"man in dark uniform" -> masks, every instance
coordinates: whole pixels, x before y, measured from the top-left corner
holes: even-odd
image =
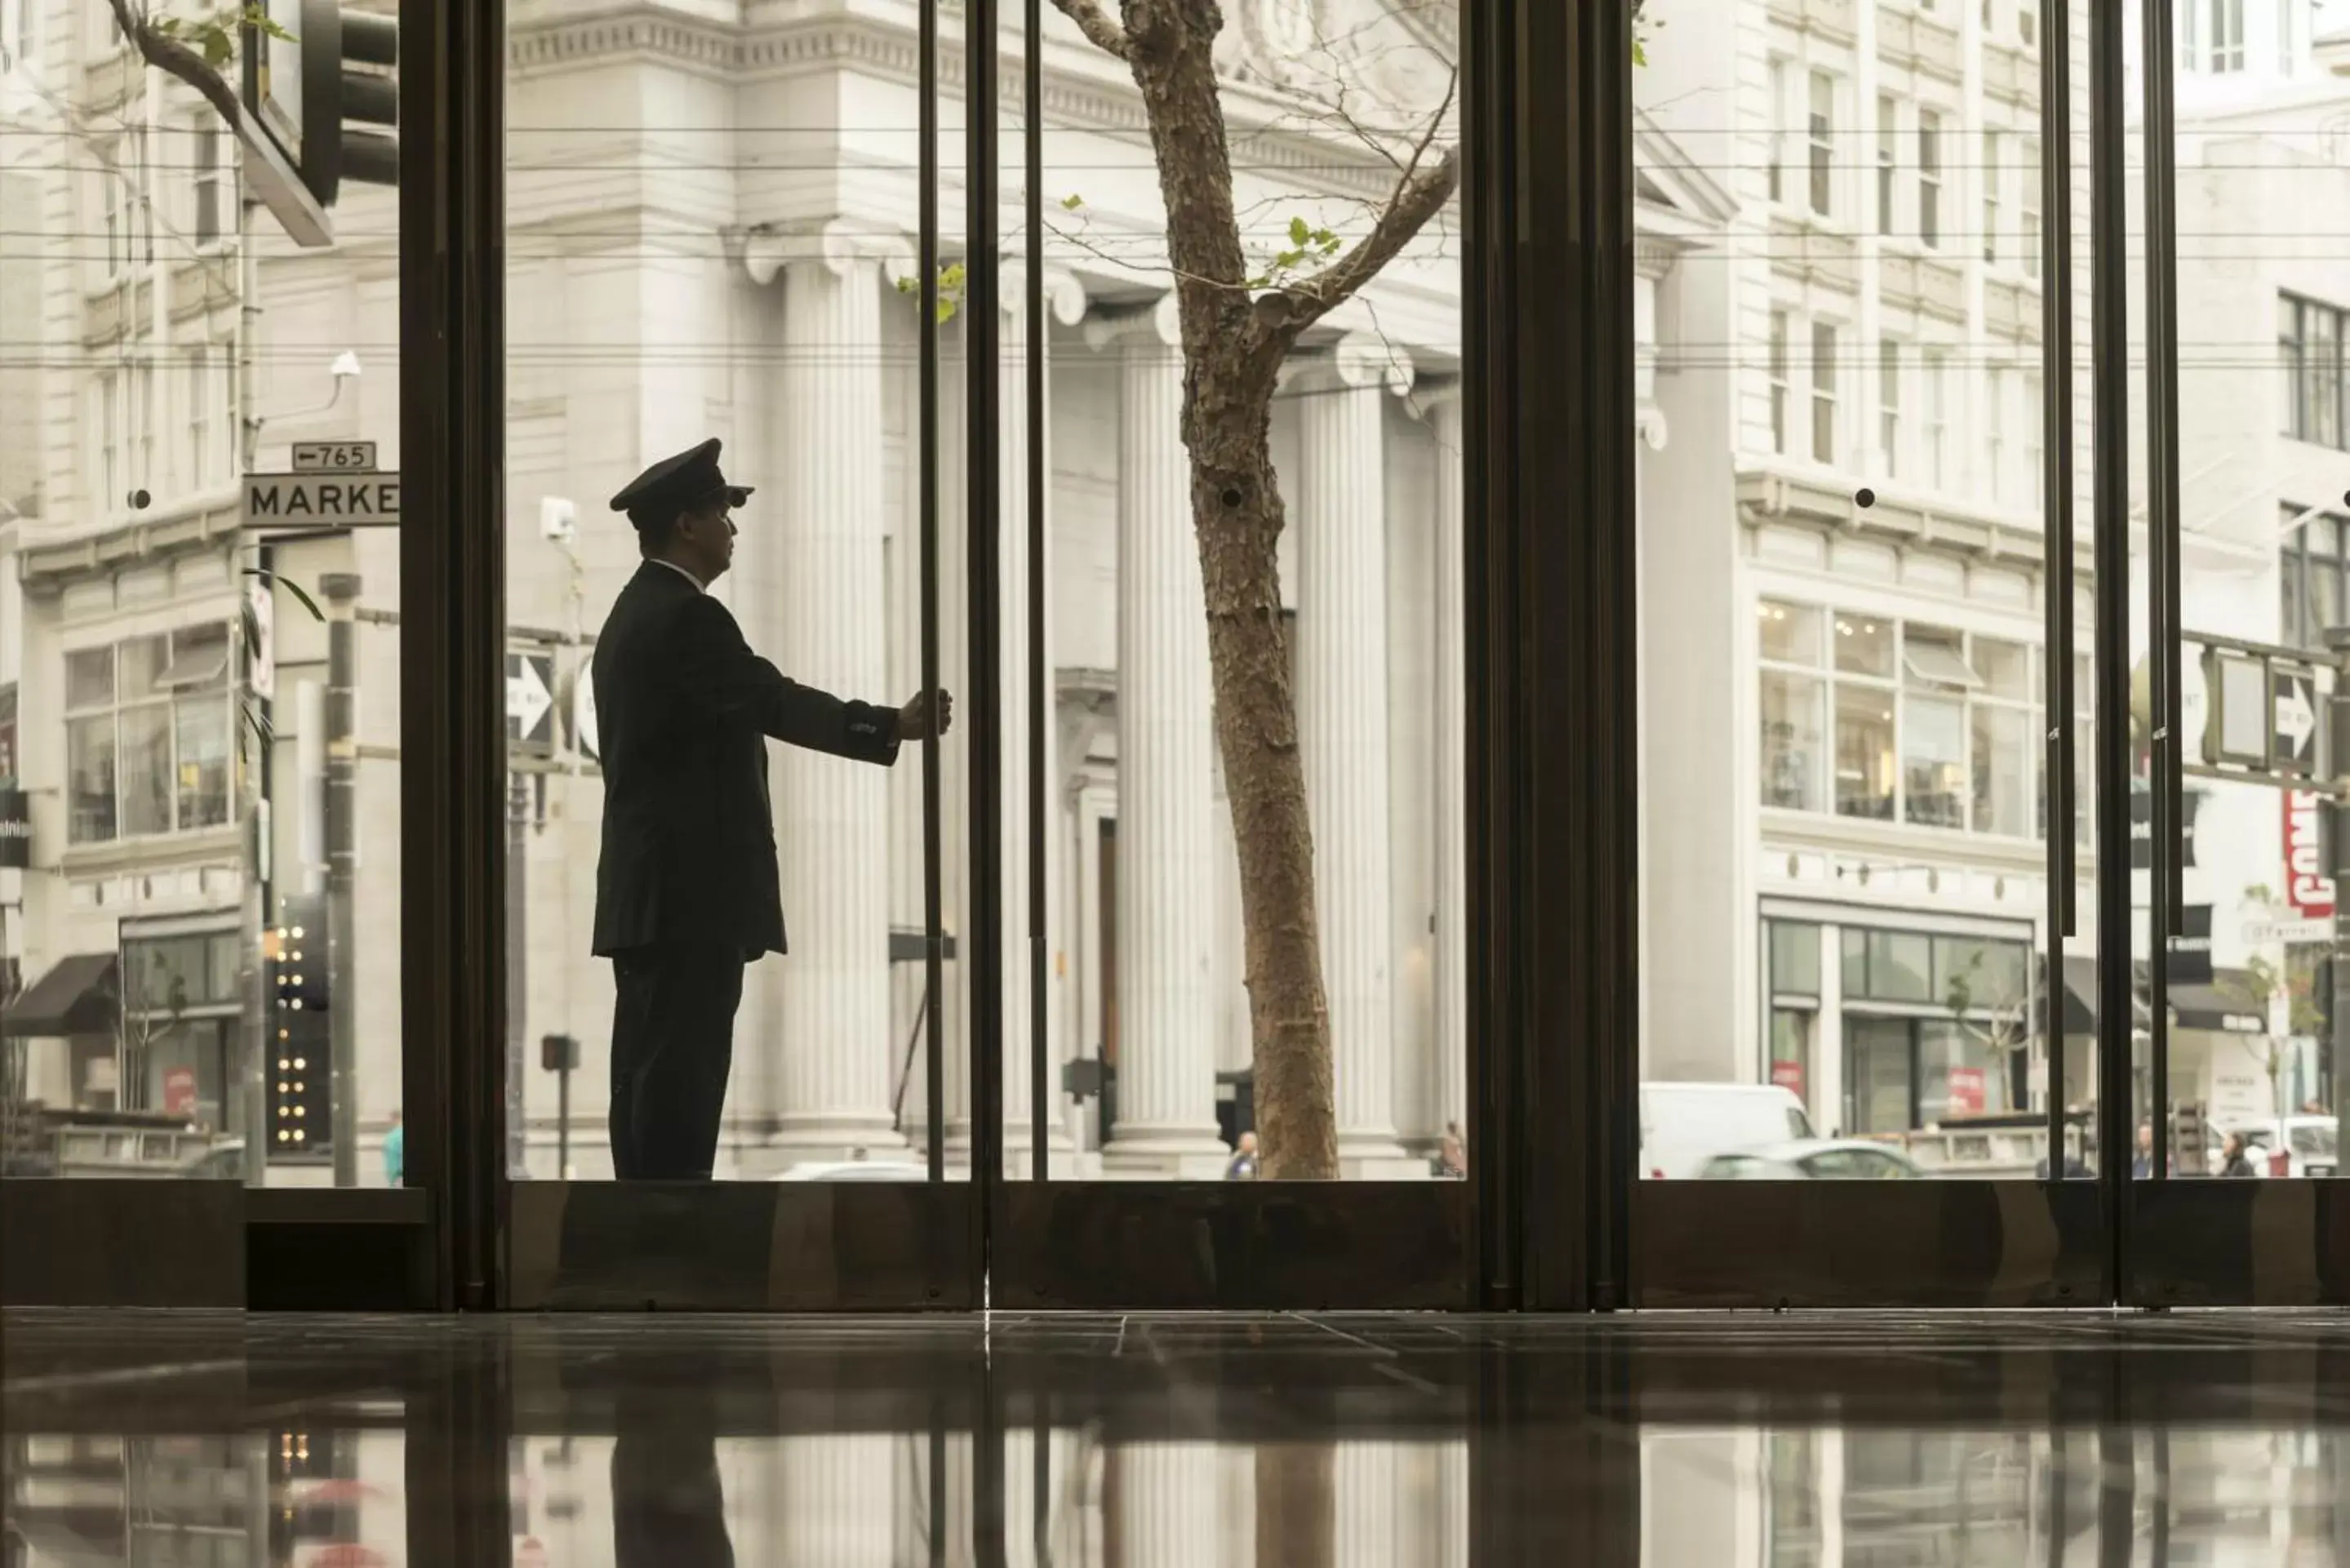
[[[752,492],[723,478],[717,439],[651,466],[611,500],[637,529],[644,564],[621,591],[598,638],[592,670],[606,796],[592,949],[614,961],[617,994],[612,1042],[610,1139],[619,1179],[709,1179],[712,1170],[745,962],[785,948],[766,774],[766,738],[888,766],[903,741],[931,741],[949,728],[951,700],[944,693],[919,695],[897,710],[842,700],[793,681],[751,650],[728,609],[705,590],[731,564],[735,532],[731,514]],[[847,606],[835,613],[879,613]]]

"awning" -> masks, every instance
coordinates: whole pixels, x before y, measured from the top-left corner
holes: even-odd
[[[2098,964],[2095,956],[2067,955],[2063,961],[2065,980],[2063,1027],[2064,1035],[2095,1035],[2097,1031]],[[2133,1027],[2143,1030],[2149,1027],[2150,1020],[2141,977],[2133,967]]]
[[[2166,994],[2175,1028],[2245,1034],[2265,1034],[2268,1022],[2246,999],[2258,992],[2246,971],[2223,969],[2215,971],[2213,984],[2173,984]]]
[[[2241,970],[2219,969],[2210,983],[2173,983],[2167,989],[2166,999],[2174,1029],[2257,1034],[2266,1033],[2266,1021],[2243,1000],[2251,993],[2251,976]],[[2065,982],[2063,1028],[2067,1036],[2096,1033],[2098,963],[2094,957],[2067,955],[2064,964]],[[2137,1030],[2150,1028],[2145,964],[2133,964],[2133,1022]]]
[[[111,1033],[116,1024],[119,989],[117,953],[74,954],[60,961],[6,1008],[0,1035],[9,1038],[52,1038],[77,1034]]]

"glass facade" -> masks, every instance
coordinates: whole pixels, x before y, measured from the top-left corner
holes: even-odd
[[[1131,6],[1003,7],[920,5],[617,27],[571,7],[342,5],[339,119],[308,127],[285,85],[307,44],[253,17],[203,24],[205,67],[55,5],[8,10],[0,308],[32,341],[0,358],[0,898],[8,1175],[219,1177],[219,1214],[366,1216],[410,1239],[445,1304],[1278,1304],[1331,1277],[1419,1306],[1501,1299],[1481,1247],[1582,1304],[1680,1299],[1632,1262],[1650,1236],[1695,1258],[1679,1175],[1740,1176],[1744,1204],[1844,1202],[1771,1187],[1908,1172],[1962,1204],[1978,1180],[2034,1180],[2077,1261],[2089,1179],[2116,1186],[2141,1124],[2172,1175],[2331,1176],[2336,1117],[2332,718],[2350,588],[2344,279],[2296,214],[2350,207],[2338,128],[2350,82],[2312,5],[2181,5],[2151,39],[2074,8],[1863,1],[1866,26],[1767,5],[1236,5],[1181,93],[1148,69]],[[1536,51],[1593,89],[1546,110],[1499,61]],[[1328,1222],[1294,1247],[1287,1202]],[[1210,99],[1216,137],[1175,134]]]

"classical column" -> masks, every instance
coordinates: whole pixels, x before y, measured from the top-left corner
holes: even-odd
[[[1214,1120],[1215,996],[1210,956],[1215,909],[1211,788],[1212,694],[1200,562],[1191,518],[1188,459],[1180,437],[1184,377],[1172,295],[1150,310],[1088,326],[1092,340],[1121,353],[1118,580],[1118,851],[1116,888],[1118,1053],[1117,1122],[1104,1150],[1105,1171],[1203,1178],[1219,1174],[1226,1156]]]
[[[1386,490],[1383,429],[1386,396],[1409,389],[1413,371],[1400,350],[1369,335],[1354,335],[1323,358],[1301,366],[1292,383],[1300,405],[1302,468],[1295,492],[1299,576],[1296,655],[1301,742],[1315,850],[1316,903],[1332,1035],[1340,1157],[1348,1176],[1407,1175],[1394,1125],[1391,883],[1392,828],[1389,817]]]
[[[1028,438],[1032,415],[1027,387],[1026,261],[1007,255],[1000,272],[1000,670],[1003,772],[1001,839],[1004,847],[1002,915],[1004,946],[1003,1059],[1005,1175],[1016,1180],[1028,1178],[1034,1130],[1031,1111],[1033,1010],[1029,850],[1034,842],[1029,815],[1032,787],[1046,791],[1043,842],[1048,909],[1060,862],[1058,754],[1050,621],[1043,657],[1045,701],[1042,713],[1035,711],[1029,645],[1030,572]],[[1045,406],[1032,412],[1050,434],[1049,333],[1054,321],[1072,326],[1085,315],[1086,293],[1072,275],[1047,268],[1042,281],[1046,319]],[[1046,996],[1046,1061],[1053,1107],[1061,1104],[1056,1074],[1063,1052],[1056,1012]],[[1066,1164],[1066,1127],[1055,1113],[1045,1127],[1049,1159]],[[1031,727],[1045,727],[1045,777],[1031,780]],[[1047,452],[1045,545],[1050,551],[1051,462]]]
[[[885,691],[884,472],[881,254],[864,247],[847,224],[783,243],[784,340],[775,441],[778,483],[754,503],[745,531],[773,533],[775,566],[763,588],[777,595],[771,657],[789,677],[848,697],[887,702],[903,696]],[[777,1143],[796,1158],[834,1158],[857,1149],[903,1144],[893,1128],[889,953],[888,779],[879,768],[781,745],[770,749],[771,788],[789,954],[779,961],[779,1037],[752,1047],[780,1054]]]
[[[1419,392],[1435,446],[1435,521],[1431,581],[1435,584],[1433,733],[1435,883],[1434,1106],[1440,1127],[1466,1123],[1466,1014],[1470,987],[1466,968],[1465,732],[1465,622],[1463,617],[1463,487],[1461,406],[1458,381]]]

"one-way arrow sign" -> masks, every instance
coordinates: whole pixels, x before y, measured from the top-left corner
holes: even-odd
[[[2318,722],[2311,676],[2305,672],[2272,670],[2273,765],[2282,772],[2306,774],[2314,766]]]
[[[531,749],[551,750],[553,742],[553,656],[521,652],[509,652],[506,660],[506,712],[508,742]]]

